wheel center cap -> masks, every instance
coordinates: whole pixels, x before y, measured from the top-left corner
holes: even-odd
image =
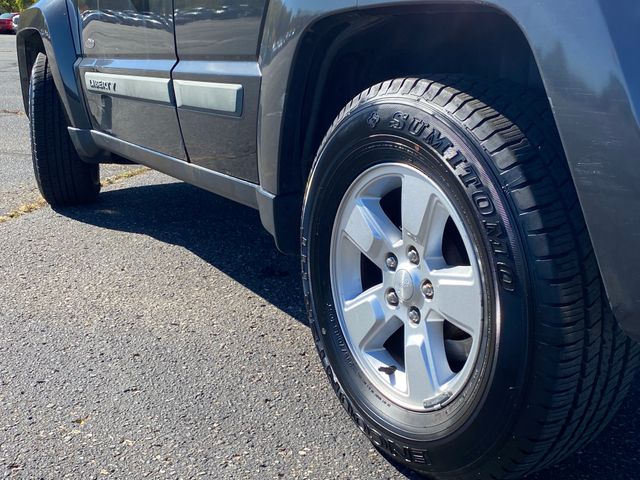
[[[413,296],[414,290],[413,280],[411,274],[407,270],[401,269],[396,272],[394,279],[394,288],[399,298],[402,302],[406,302],[410,300]]]

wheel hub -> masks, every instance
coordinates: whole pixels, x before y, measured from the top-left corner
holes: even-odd
[[[408,303],[412,298],[416,289],[414,284],[414,280],[412,276],[408,271],[404,269],[400,269],[394,274],[393,283],[394,288],[397,293],[399,300],[404,303]]]

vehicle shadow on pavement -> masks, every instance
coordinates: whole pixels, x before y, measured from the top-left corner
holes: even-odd
[[[98,203],[84,207],[56,209],[59,213],[81,222],[113,230],[147,235],[165,243],[184,247],[205,261],[302,323],[307,324],[300,278],[300,265],[297,257],[284,255],[277,251],[272,236],[263,229],[257,211],[183,183],[168,183],[164,184],[122,188],[105,192],[100,195]]]
[[[147,235],[165,243],[182,246],[249,289],[303,324],[307,324],[300,279],[298,258],[278,253],[272,238],[262,227],[258,212],[184,183],[167,183],[163,184],[121,188],[102,193],[97,204],[85,207],[57,209],[58,213],[81,222],[109,229]],[[531,480],[568,480],[639,479],[637,469],[640,462],[640,385],[636,380],[626,401],[610,426],[592,443],[556,466],[526,477]],[[409,478],[416,478],[408,470],[397,464],[398,473]]]

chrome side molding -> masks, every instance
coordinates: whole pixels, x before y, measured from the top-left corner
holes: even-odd
[[[172,104],[172,89],[175,96],[176,107],[191,108],[241,117],[243,108],[243,86],[239,84],[208,82],[188,80],[171,80],[167,78],[162,78],[98,72],[86,72],[84,78],[86,89],[93,93]]]
[[[186,80],[173,80],[173,86],[175,94],[177,107],[193,108],[241,116],[243,104],[243,86],[239,84],[220,83]]]
[[[85,85],[88,91],[103,94],[157,102],[171,104],[170,78],[162,78],[138,76],[97,72],[86,72],[84,76]]]

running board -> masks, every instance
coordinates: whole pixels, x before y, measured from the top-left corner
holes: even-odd
[[[201,167],[143,147],[139,146],[94,130],[68,129],[73,142],[80,156],[88,161],[95,161],[100,157],[99,152],[110,152],[136,163],[141,164],[198,187],[255,209],[259,207],[258,197],[262,199],[260,203],[269,202],[274,196],[261,189],[259,185]]]

